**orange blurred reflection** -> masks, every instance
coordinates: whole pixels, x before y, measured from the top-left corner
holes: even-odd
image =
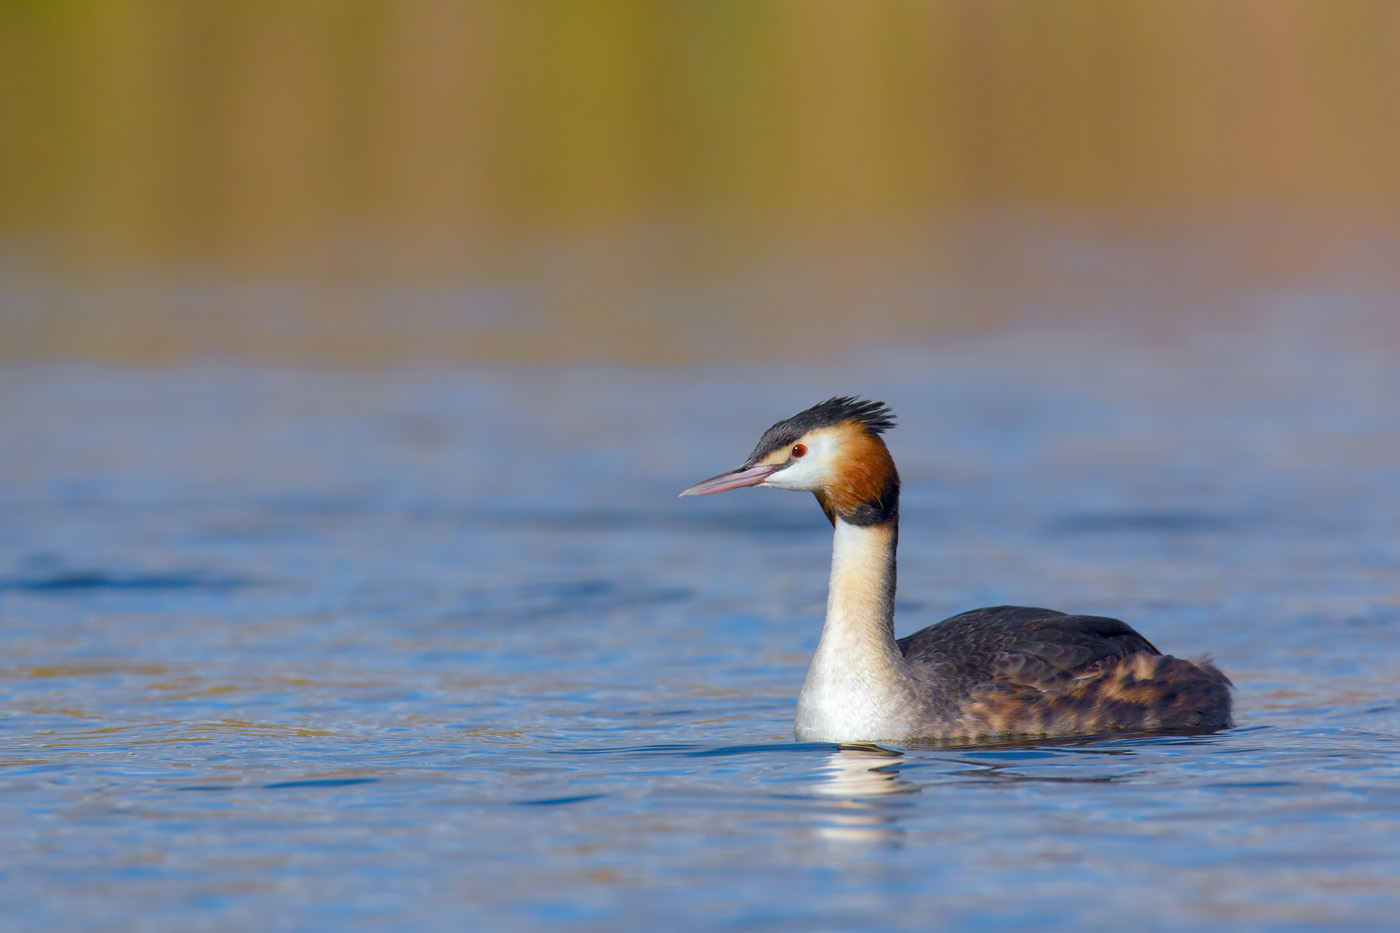
[[[0,327],[0,353],[11,357],[80,354],[141,361],[215,350],[284,360],[501,359],[698,359],[833,351],[855,340],[886,340],[1003,320],[1035,304],[1051,315],[1140,302],[1167,311],[1244,281],[1288,285],[1346,275],[1394,287],[1384,249],[1400,211],[1400,4],[1317,0],[952,2],[804,0],[694,3],[332,2],[212,4],[149,0],[120,3],[0,1]]]

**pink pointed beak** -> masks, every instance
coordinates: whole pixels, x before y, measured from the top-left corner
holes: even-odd
[[[693,485],[680,493],[680,497],[691,496],[708,495],[747,486],[759,485],[769,476],[778,470],[781,465],[769,464],[761,464],[747,468],[743,468],[716,476]]]

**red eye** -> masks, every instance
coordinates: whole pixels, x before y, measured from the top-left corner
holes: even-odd
[[[792,457],[796,458],[800,458],[807,453],[807,447],[804,445],[799,443],[794,445],[791,452]]]

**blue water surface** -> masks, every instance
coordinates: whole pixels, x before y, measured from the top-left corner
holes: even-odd
[[[1386,310],[1358,298],[1266,295],[1227,329],[1203,318],[1151,329],[1126,320],[1017,330],[868,352],[818,365],[413,369],[301,372],[215,360],[136,370],[78,362],[6,365],[0,374],[0,619],[3,750],[0,754],[0,928],[41,930],[669,929],[830,930],[1386,927],[1400,914],[1400,346]],[[1211,655],[1237,683],[1237,727],[1221,733],[879,750],[794,743],[791,713],[823,616],[830,528],[809,496],[758,489],[677,501],[683,486],[739,464],[767,425],[833,393],[884,398],[901,419],[889,442],[904,476],[898,633],[977,605],[1030,604],[1126,618],[1167,652]]]

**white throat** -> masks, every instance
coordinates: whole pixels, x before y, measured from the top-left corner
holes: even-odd
[[[859,742],[902,738],[913,694],[905,663],[893,636],[897,521],[865,526],[849,524],[838,517],[835,521],[831,575],[825,626],[797,704],[796,733],[799,741]]]

